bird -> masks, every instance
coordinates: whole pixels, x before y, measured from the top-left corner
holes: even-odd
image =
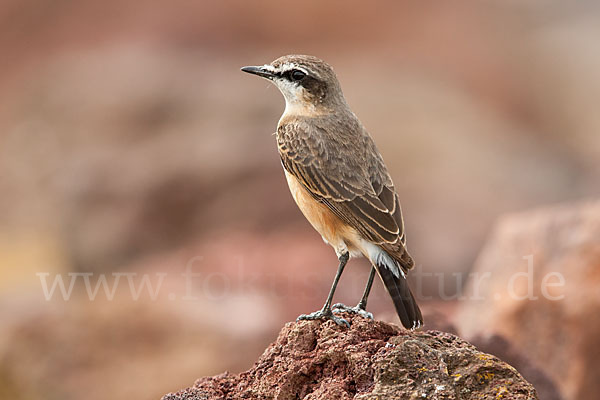
[[[335,314],[350,313],[373,319],[373,315],[365,310],[375,275],[379,276],[392,299],[402,325],[408,329],[417,329],[423,325],[422,314],[406,280],[408,272],[416,265],[407,250],[404,222],[396,189],[382,157],[373,139],[347,103],[333,68],[321,59],[306,55],[286,55],[264,65],[242,67],[241,71],[267,79],[279,89],[285,100],[285,109],[278,123],[275,135],[282,166],[291,194],[300,210],[312,226],[334,250],[339,262],[336,275],[324,305],[319,311],[298,316],[298,320],[332,320],[339,325],[351,326],[347,320]],[[365,256],[371,264],[369,276],[361,299],[355,308],[340,303],[331,305],[340,278],[349,258]]]

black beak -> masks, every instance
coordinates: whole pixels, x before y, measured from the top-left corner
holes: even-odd
[[[263,67],[257,66],[247,66],[241,68],[241,71],[260,76],[268,79],[272,79],[277,75]]]

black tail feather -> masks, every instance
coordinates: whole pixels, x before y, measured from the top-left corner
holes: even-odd
[[[394,303],[398,315],[404,327],[408,329],[416,328],[423,325],[423,320],[421,312],[404,276],[400,275],[398,278],[393,272],[391,268],[384,264],[376,265],[378,273],[382,280]],[[400,268],[398,265],[396,268]]]

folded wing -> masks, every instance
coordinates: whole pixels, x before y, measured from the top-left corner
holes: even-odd
[[[342,140],[336,137],[326,137],[327,131],[312,132],[308,129],[319,129],[312,125],[297,123],[280,126],[277,134],[279,151],[284,168],[301,182],[314,198],[326,205],[338,217],[356,230],[366,239],[382,248],[401,265],[404,270],[411,269],[414,263],[405,248],[404,226],[399,202],[392,181],[372,140],[365,134],[354,141]]]

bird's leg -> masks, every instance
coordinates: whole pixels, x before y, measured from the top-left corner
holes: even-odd
[[[336,324],[345,326],[349,327],[350,325],[347,321],[334,315],[331,309],[331,305],[336,288],[343,271],[349,259],[349,254],[350,253],[346,252],[339,257],[339,264],[338,269],[331,288],[326,301],[322,309],[313,313],[300,315],[296,320],[305,320],[328,319],[333,320]]]
[[[363,295],[360,301],[357,306],[358,308],[362,310],[366,310],[368,296],[369,296],[372,286],[376,271],[375,267],[372,267],[370,273]]]
[[[374,278],[376,272],[375,267],[372,267],[370,273],[363,295],[360,301],[356,307],[350,307],[345,305],[341,303],[338,303],[333,306],[333,312],[346,312],[358,314],[366,318],[373,319],[373,315],[366,311],[367,300],[371,290]]]

